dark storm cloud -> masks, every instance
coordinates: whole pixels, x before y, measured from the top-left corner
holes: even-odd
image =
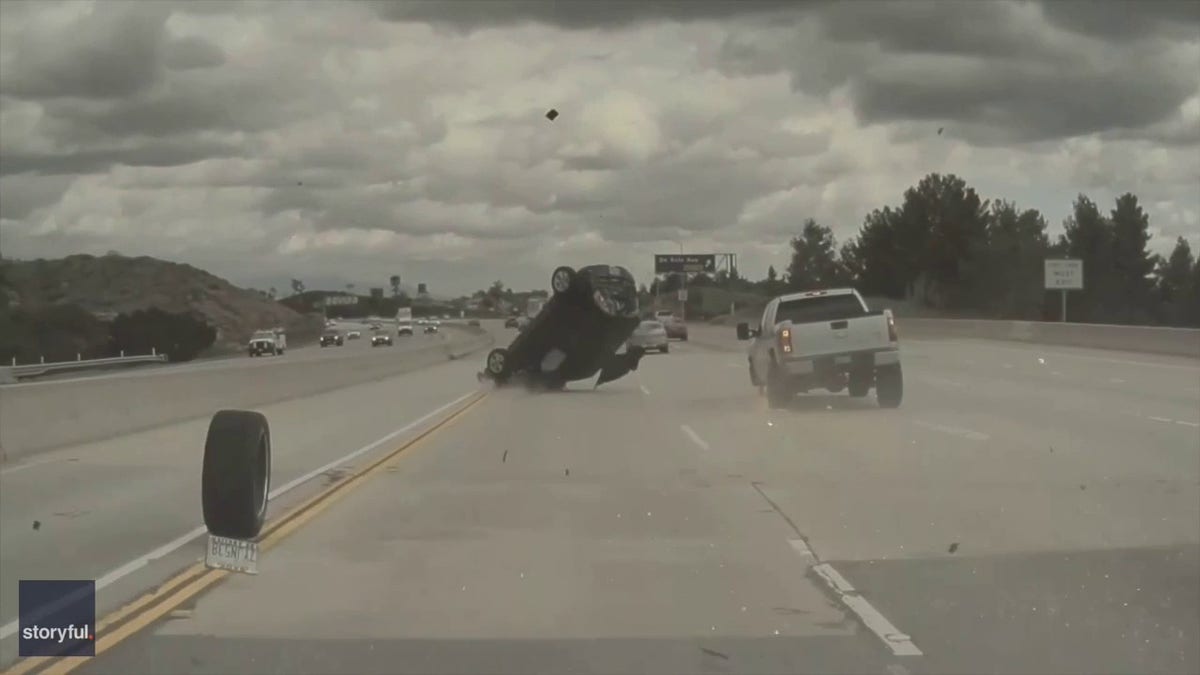
[[[1042,13],[1050,23],[1064,30],[1116,41],[1127,41],[1165,33],[1186,39],[1200,39],[1200,3],[1195,0],[1046,0],[1041,3]]]
[[[622,0],[615,2],[523,0],[419,0],[412,1],[366,0],[383,18],[390,21],[427,22],[469,29],[534,22],[570,29],[616,28],[647,21],[720,19],[775,12],[795,10],[801,4],[793,0],[743,0],[735,2],[714,0]]]
[[[11,71],[0,80],[0,92],[21,98],[39,99],[61,97],[108,99],[132,95],[151,87],[160,76],[161,54],[167,41],[165,22],[171,11],[154,3],[97,2],[90,14],[78,18],[55,34],[46,34],[39,30],[17,33],[14,37],[14,55]]]
[[[852,84],[855,109],[863,123],[883,123],[900,120],[955,120],[1000,131],[991,142],[1026,142],[1078,136],[1115,128],[1132,129],[1148,126],[1167,118],[1196,91],[1194,82],[1165,72],[1155,77],[1135,65],[1118,66],[1112,70],[1077,70],[1069,76],[1040,68],[981,63],[961,70],[939,73],[935,69],[868,73]]]
[[[104,172],[116,165],[143,167],[169,167],[180,166],[215,157],[236,157],[242,152],[242,148],[235,144],[190,140],[160,141],[122,149],[93,149],[70,152],[48,153],[37,153],[25,151],[6,151],[0,158],[0,176],[30,173],[51,176],[97,173]]]

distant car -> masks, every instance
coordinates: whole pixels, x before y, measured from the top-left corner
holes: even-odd
[[[323,334],[320,338],[320,346],[324,347],[336,345],[341,347],[344,343],[344,337],[339,333],[331,332]]]
[[[506,320],[504,324],[505,328],[518,328],[519,324],[518,317],[511,317]]]
[[[627,348],[636,347],[645,350],[655,350],[665,353],[669,352],[668,334],[666,328],[659,320],[645,320],[640,323],[627,341]]]
[[[371,340],[371,347],[382,346],[393,346],[393,340],[391,336],[385,333],[381,333],[373,336]]]
[[[361,338],[361,332],[357,330],[351,330],[346,333],[346,339],[353,340]]]
[[[438,333],[438,326],[431,323],[431,324],[426,325],[425,330],[424,328],[424,333],[429,334],[434,334]]]
[[[668,338],[675,338],[684,341],[688,341],[688,328],[686,323],[678,316],[673,312],[669,310],[660,310],[655,312],[654,319],[662,323],[665,329]]]

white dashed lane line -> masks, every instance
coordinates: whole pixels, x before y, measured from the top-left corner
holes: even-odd
[[[963,438],[974,441],[987,441],[991,437],[984,433],[968,429],[932,423],[919,420],[915,420],[912,424],[922,428]]]

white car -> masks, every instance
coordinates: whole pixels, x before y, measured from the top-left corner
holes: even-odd
[[[637,347],[647,350],[657,350],[663,353],[669,352],[669,343],[665,326],[658,320],[645,320],[640,323],[627,340],[627,347]]]

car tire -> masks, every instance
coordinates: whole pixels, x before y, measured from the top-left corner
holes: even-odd
[[[688,341],[688,336],[686,333],[680,338],[681,340],[682,341]]]
[[[778,409],[786,407],[794,395],[794,391],[784,375],[780,372],[773,362],[768,368],[767,379],[765,387],[769,407]]]
[[[661,353],[669,353],[669,345],[665,344],[660,349]]]
[[[212,417],[206,439],[203,459],[201,492],[203,517],[207,530],[214,535],[239,539],[252,539],[260,533],[265,520],[269,498],[271,467],[271,446],[269,426],[265,417],[261,413],[243,410],[220,410]]]
[[[899,408],[903,395],[903,379],[900,364],[879,367],[876,373],[876,394],[878,403],[881,408]]]
[[[575,286],[576,274],[575,270],[568,266],[560,266],[553,271],[551,278],[551,289],[555,295],[559,295],[567,293]]]
[[[488,374],[495,378],[499,378],[503,376],[507,369],[507,359],[508,353],[506,349],[502,348],[495,348],[489,352],[485,362],[485,368]]]

